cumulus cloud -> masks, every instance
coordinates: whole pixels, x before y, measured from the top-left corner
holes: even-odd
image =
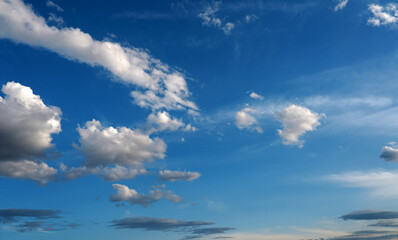
[[[0,175],[5,177],[23,179],[29,179],[37,182],[41,184],[46,184],[49,180],[54,180],[57,170],[40,161],[40,158],[46,158],[48,151],[54,147],[52,143],[52,134],[58,134],[61,130],[61,112],[59,108],[45,105],[39,96],[34,94],[31,88],[27,87],[15,82],[9,82],[2,87],[2,92],[6,95],[3,99],[0,95]]]
[[[119,165],[103,167],[88,167],[84,166],[67,168],[69,167],[63,165],[64,176],[66,180],[71,180],[82,177],[87,175],[91,175],[95,174],[100,176],[102,178],[107,181],[117,181],[125,179],[134,179],[136,176],[148,174],[145,169],[140,169],[124,167]]]
[[[373,15],[372,17],[368,19],[368,24],[372,25],[373,26],[377,26],[395,24],[398,20],[398,13],[397,4],[393,3],[390,3],[384,6],[383,6],[376,4],[370,4],[368,8]]]
[[[106,40],[102,41],[95,40],[88,34],[77,28],[70,27],[66,28],[59,28],[52,26],[48,26],[44,18],[35,14],[31,8],[20,0],[0,0],[0,38],[5,38],[16,42],[47,49],[67,58],[94,66],[100,66],[108,70],[113,73],[117,80],[129,85],[135,86],[140,88],[132,92],[132,96],[135,97],[135,102],[142,107],[150,107],[156,109],[162,108],[178,110],[184,110],[188,109],[197,113],[198,109],[194,102],[188,99],[191,94],[188,89],[183,74],[179,73],[160,61],[151,57],[147,52],[136,48],[130,48],[124,47],[117,43],[111,42]],[[50,1],[47,4],[54,6]]]
[[[398,149],[394,147],[386,146],[385,145],[382,149],[382,154],[381,152],[380,158],[386,159],[384,160],[386,161],[398,161]]]
[[[259,100],[263,100],[264,98],[264,97],[254,92],[251,92],[249,95],[251,98]]]
[[[190,230],[190,229],[202,226],[210,225],[215,224],[211,222],[195,221],[184,221],[172,219],[164,218],[137,217],[130,217],[118,220],[113,220],[111,226],[118,229],[140,229],[148,231],[178,231]]]
[[[112,127],[105,127],[97,120],[87,121],[84,127],[78,127],[78,131],[80,135],[80,147],[77,147],[85,154],[85,165],[91,167],[112,165],[133,166],[140,166],[145,162],[150,162],[156,159],[161,159],[165,157],[166,145],[161,139],[157,138],[152,139],[147,135],[133,130],[126,127],[120,127],[116,128]]]
[[[346,6],[348,2],[348,0],[338,0],[338,2],[336,6],[334,7],[334,11],[338,11],[341,10],[346,7]]]
[[[295,105],[291,105],[284,109],[277,114],[277,118],[283,124],[283,129],[277,129],[279,135],[283,140],[283,144],[288,145],[298,145],[302,148],[304,141],[299,139],[301,136],[310,131],[314,131],[320,124],[320,120],[322,116],[317,113],[315,113],[308,109],[307,108]]]
[[[386,198],[398,198],[398,172],[396,171],[373,170],[369,172],[349,172],[338,174],[329,175],[324,178],[325,180],[335,182],[341,184],[346,187],[365,188],[370,189],[371,193],[375,196]]]
[[[148,131],[149,133],[167,131],[173,131],[182,130],[186,132],[190,131],[195,132],[197,129],[189,124],[186,125],[181,121],[175,118],[172,118],[168,112],[164,111],[161,111],[156,113],[152,113],[148,116],[146,125],[149,130]]]
[[[164,181],[168,181],[172,182],[177,181],[192,181],[200,177],[201,175],[201,174],[197,172],[183,171],[177,171],[163,170],[159,172],[159,178]]]
[[[223,22],[220,18],[216,17],[216,12],[218,12],[221,1],[216,1],[206,7],[203,12],[198,15],[202,20],[202,24],[206,26],[215,27],[221,29],[227,35],[229,35],[235,26],[235,24],[230,22],[223,23]]]
[[[238,111],[235,115],[235,123],[237,127],[241,130],[244,129],[248,129],[251,131],[257,131],[258,133],[262,133],[263,131],[261,127],[259,125],[257,119],[251,114],[256,113],[256,110],[255,110],[251,108],[245,108],[240,111]]]
[[[389,211],[373,210],[361,210],[363,211],[358,211],[352,212],[348,214],[339,217],[345,220],[370,220],[389,219],[394,219],[398,218],[398,212]]]
[[[161,199],[165,199],[174,202],[181,202],[184,200],[169,190],[165,190],[161,188],[155,189],[156,190],[151,190],[149,195],[139,194],[136,190],[132,189],[125,185],[119,184],[113,184],[112,187],[118,191],[110,196],[110,200],[114,202],[120,202],[124,201],[128,202],[132,205],[142,205],[143,207],[147,207],[152,204],[160,200]]]

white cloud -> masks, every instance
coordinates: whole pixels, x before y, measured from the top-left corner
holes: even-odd
[[[264,97],[254,92],[251,92],[249,96],[254,99],[261,100],[265,99],[264,98]]]
[[[291,105],[279,112],[277,116],[278,120],[282,123],[284,129],[277,129],[278,133],[283,140],[283,144],[290,145],[298,145],[302,148],[304,141],[299,139],[304,133],[311,131],[315,131],[316,127],[320,125],[320,120],[322,116],[309,110],[307,108],[295,105]]]
[[[254,109],[250,108],[245,108],[235,114],[235,123],[237,127],[241,130],[244,129],[248,129],[252,131],[254,130],[258,132],[258,133],[262,133],[263,132],[262,128],[258,125],[258,121],[257,120],[254,116],[250,115],[256,112]]]
[[[376,4],[370,4],[368,8],[371,12],[374,16],[368,19],[368,24],[375,26],[387,25],[396,23],[398,20],[398,13],[397,4],[391,3],[390,3],[385,6],[383,6]]]
[[[49,22],[53,22],[57,24],[59,26],[63,25],[64,23],[64,22],[63,18],[58,16],[53,13],[50,13],[48,19]]]
[[[210,5],[206,7],[204,11],[198,15],[202,20],[202,24],[206,26],[215,27],[221,29],[227,35],[229,35],[235,26],[235,24],[230,22],[228,22],[224,24],[222,20],[214,15],[219,11],[219,7],[221,3],[221,1],[218,1],[214,2]]]
[[[150,162],[156,159],[161,159],[165,157],[166,145],[161,139],[157,138],[152,139],[147,135],[138,131],[135,131],[126,127],[120,127],[116,128],[112,127],[103,127],[98,120],[87,121],[83,128],[79,127],[77,129],[80,135],[80,142],[81,146],[78,148],[85,154],[85,165],[91,167],[112,165],[131,166],[140,166],[145,162]]]
[[[88,64],[92,66],[100,66],[112,72],[117,78],[117,80],[129,85],[139,86],[139,90],[133,91],[132,96],[136,97],[135,102],[141,106],[145,107],[160,108],[197,111],[198,109],[194,102],[188,100],[190,93],[183,75],[164,64],[158,60],[153,58],[145,51],[135,48],[130,48],[124,47],[119,44],[105,40],[101,41],[94,40],[91,36],[77,28],[59,28],[52,26],[48,26],[44,18],[35,14],[31,8],[19,0],[0,0],[0,38],[4,38],[36,47],[41,47],[57,53],[69,59]]]
[[[161,180],[173,182],[176,181],[192,181],[200,177],[201,175],[201,174],[197,172],[183,171],[177,171],[163,170],[159,172],[159,177]]]
[[[50,0],[49,0],[46,2],[46,6],[49,7],[53,8],[57,11],[59,12],[63,12],[64,10],[57,4]]]
[[[348,0],[338,0],[338,2],[334,9],[334,11],[338,11],[341,10],[346,7],[346,6],[348,2]]]
[[[22,85],[14,82],[9,82],[1,88],[6,97],[0,97],[0,175],[11,178],[28,179],[44,184],[51,180],[54,180],[57,170],[40,161],[39,159],[46,157],[46,153],[53,147],[51,135],[61,132],[61,112],[59,108],[45,105],[39,96],[34,94],[31,88]]]
[[[176,131],[184,127],[185,125],[183,122],[177,119],[173,118],[170,117],[169,113],[164,111],[160,111],[160,112],[150,114],[147,119],[147,124],[150,129],[151,129],[150,132],[160,131]]]
[[[398,149],[394,146],[385,146],[382,148],[382,152],[380,156],[380,157],[386,160],[387,161],[393,161],[398,162]]]
[[[348,187],[365,188],[370,189],[371,193],[376,196],[386,198],[398,198],[398,172],[396,171],[373,170],[368,172],[350,172],[339,174],[334,174],[326,177],[323,179],[330,181],[336,182]]]
[[[49,166],[43,162],[38,162],[27,160],[21,160],[17,161],[6,161],[0,162],[0,175],[6,177],[10,178],[23,179],[27,179],[35,181],[41,184],[46,184],[50,181],[56,180],[56,176],[58,172],[57,170]]]
[[[88,175],[98,175],[102,178],[107,181],[117,181],[125,179],[133,179],[137,176],[147,174],[147,171],[144,169],[140,169],[124,167],[119,165],[116,165],[112,167],[106,166],[108,167],[88,167],[84,166],[68,168],[64,165],[63,166],[64,175],[67,180],[71,180],[82,177]]]
[[[118,191],[110,196],[110,200],[114,202],[121,202],[126,201],[133,205],[137,204],[146,207],[153,203],[158,201],[162,198],[173,202],[180,202],[184,200],[173,193],[169,190],[165,190],[160,188],[153,190],[151,190],[149,195],[139,194],[135,189],[131,189],[127,186],[120,184],[113,184],[112,187]]]

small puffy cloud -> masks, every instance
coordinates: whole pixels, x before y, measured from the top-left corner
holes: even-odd
[[[264,98],[264,97],[254,92],[251,92],[249,95],[251,98],[259,100],[263,100]]]
[[[61,112],[59,108],[45,105],[39,96],[34,94],[31,88],[27,87],[15,82],[9,82],[2,87],[2,92],[6,95],[3,99],[0,95],[0,175],[8,178],[25,179],[29,179],[45,185],[48,181],[55,180],[57,170],[40,161],[40,158],[46,158],[46,153],[55,146],[52,143],[52,134],[58,134],[61,130]]]
[[[345,220],[370,220],[389,219],[394,219],[398,218],[398,212],[389,211],[371,210],[364,210],[360,211],[356,211],[339,217]]]
[[[370,4],[368,8],[373,15],[372,17],[368,19],[368,24],[375,26],[387,25],[394,24],[398,22],[398,11],[397,7],[398,5],[394,3],[390,3],[384,6],[383,6],[376,4]]]
[[[263,132],[262,128],[258,125],[258,121],[257,120],[252,114],[257,112],[254,109],[250,108],[245,108],[240,111],[238,111],[235,115],[235,123],[237,127],[241,130],[244,129],[248,129],[251,131],[255,130],[256,131],[259,133],[261,133]]]
[[[46,2],[46,6],[52,8],[53,8],[57,11],[59,12],[63,12],[64,10],[57,4],[50,0],[49,0]]]
[[[117,190],[117,193],[111,195],[110,200],[114,202],[120,202],[124,201],[128,202],[132,205],[142,205],[143,207],[147,207],[163,198],[164,199],[174,202],[180,202],[184,200],[173,193],[169,190],[159,189],[151,190],[149,195],[139,194],[135,189],[131,189],[127,186],[120,184],[113,184],[112,187]]]
[[[159,178],[164,181],[168,181],[172,182],[177,181],[192,181],[199,178],[201,175],[201,174],[197,172],[183,171],[177,171],[163,170],[159,172]]]
[[[317,113],[315,113],[308,109],[307,108],[295,105],[291,105],[284,109],[277,114],[277,118],[283,124],[283,129],[277,129],[279,135],[283,140],[283,144],[288,145],[298,145],[302,148],[304,141],[299,138],[307,132],[316,130],[316,129],[320,124],[320,120],[322,116]]]
[[[161,139],[157,138],[152,139],[147,135],[126,127],[120,127],[116,128],[112,127],[103,127],[98,120],[87,121],[84,127],[78,127],[78,131],[80,135],[80,147],[77,147],[85,154],[85,165],[88,167],[105,166],[110,165],[133,166],[140,166],[145,162],[150,162],[156,159],[161,159],[165,157],[166,145]]]
[[[334,11],[338,11],[341,10],[346,7],[346,6],[348,2],[348,0],[338,0],[338,2],[336,6],[334,7]]]
[[[386,161],[398,161],[398,149],[393,147],[388,146],[384,146],[382,149],[382,154],[381,152],[380,158],[386,159],[384,160]]]
[[[211,222],[195,221],[184,221],[172,219],[164,218],[137,217],[129,217],[123,219],[117,220],[113,220],[111,226],[118,229],[140,229],[148,231],[174,231],[190,229],[202,226],[210,225],[215,224]]]
[[[38,162],[27,160],[20,160],[18,161],[8,161],[0,162],[0,175],[4,177],[19,179],[26,179],[31,180],[43,185],[48,183],[50,181],[55,181],[57,176],[58,171],[54,168],[49,166],[43,162]]]
[[[335,174],[324,177],[324,180],[335,182],[341,184],[346,187],[363,188],[370,189],[371,193],[375,196],[385,198],[398,198],[398,172],[394,171],[374,170],[369,172],[348,172],[339,174]]]
[[[11,40],[15,42],[29,45],[35,47],[40,47],[56,53],[68,59],[87,64],[94,67],[99,66],[111,72],[115,76],[114,80],[137,87],[132,93],[135,101],[140,106],[154,109],[165,108],[163,109],[185,110],[197,112],[198,108],[195,103],[189,100],[191,94],[188,89],[186,81],[183,74],[171,68],[159,60],[152,57],[145,51],[140,49],[124,47],[120,44],[106,40],[100,41],[92,39],[92,36],[78,28],[68,27],[61,28],[53,26],[49,26],[44,18],[36,14],[31,7],[27,5],[21,0],[0,0],[0,38]],[[54,2],[48,0],[47,5],[55,8],[61,11]]]
[[[147,119],[147,123],[146,123],[149,133],[167,131],[176,131],[181,129],[186,132],[190,131],[195,132],[197,129],[189,124],[187,125],[186,125],[181,121],[177,119],[171,117],[169,113],[164,111],[160,111],[160,112],[150,114]]]

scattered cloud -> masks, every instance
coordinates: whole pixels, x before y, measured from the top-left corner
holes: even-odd
[[[346,6],[348,2],[348,0],[337,0],[338,3],[337,4],[334,8],[334,11],[338,11],[341,10],[346,7]]]
[[[184,221],[172,219],[164,218],[137,217],[129,217],[123,219],[117,220],[113,220],[111,226],[118,229],[140,229],[148,231],[185,231],[202,226],[210,225],[215,224],[211,222],[195,221]]]
[[[203,12],[198,15],[202,20],[202,24],[206,26],[215,27],[221,29],[227,35],[229,35],[235,26],[235,24],[231,22],[228,22],[224,23],[220,18],[216,17],[216,13],[219,11],[219,7],[221,3],[221,1],[214,1],[214,2],[206,7]]]
[[[215,227],[211,228],[204,228],[196,229],[192,231],[193,234],[204,235],[221,234],[225,233],[229,231],[235,230],[235,228],[227,227]]]
[[[177,110],[190,110],[196,112],[199,110],[196,104],[188,99],[191,94],[189,91],[183,74],[170,68],[170,67],[158,60],[151,57],[146,51],[135,48],[128,48],[107,40],[101,41],[95,40],[88,34],[77,28],[69,27],[61,28],[48,26],[44,18],[37,15],[31,8],[20,0],[14,0],[10,1],[0,0],[0,38],[5,38],[20,43],[26,44],[31,46],[44,48],[59,54],[69,59],[88,64],[91,66],[100,66],[110,71],[115,76],[115,80],[128,85],[132,85],[138,88],[131,94],[139,106],[157,109],[161,108]]]
[[[254,92],[251,92],[249,95],[251,98],[259,100],[263,100],[264,98],[264,97]]]
[[[334,238],[331,238],[331,240],[364,240],[362,239],[371,240],[395,240],[398,236],[398,232],[390,231],[383,231],[369,230],[365,230],[363,231],[357,231],[352,233],[348,235],[343,236]]]
[[[0,95],[0,175],[11,178],[28,179],[35,181],[41,184],[45,184],[49,181],[54,179],[58,171],[40,160],[42,158],[47,158],[48,153],[54,146],[52,143],[52,134],[58,134],[61,130],[61,110],[57,107],[45,105],[40,97],[34,94],[31,88],[27,87],[15,82],[9,82],[2,87],[2,92],[6,95],[3,99]]]
[[[323,179],[325,180],[334,182],[339,183],[346,187],[365,188],[370,189],[371,193],[375,196],[385,198],[398,198],[398,172],[396,171],[373,170],[368,172],[348,172],[339,174],[335,174],[327,176]]]
[[[259,125],[257,120],[252,114],[256,113],[256,110],[247,107],[239,111],[235,114],[235,123],[237,127],[241,130],[243,129],[247,129],[251,131],[257,131],[258,133],[262,133],[263,131],[261,127]]]
[[[190,131],[194,132],[198,130],[190,124],[185,125],[182,121],[175,118],[172,118],[168,112],[164,111],[161,111],[156,113],[152,113],[148,116],[146,126],[147,124],[148,133],[159,132],[168,131],[173,132],[171,131],[176,131],[181,129],[186,132]]]
[[[394,162],[398,161],[398,149],[394,147],[390,146],[384,146],[382,149],[382,154],[381,152],[380,158],[382,158],[386,161],[394,161]]]
[[[345,220],[370,220],[389,219],[394,219],[398,218],[398,212],[389,211],[373,210],[361,210],[363,211],[358,211],[352,212],[348,214],[339,217]]]
[[[63,18],[58,16],[53,13],[50,13],[47,20],[50,22],[54,22],[57,26],[62,26],[64,24],[64,20]]]
[[[375,223],[367,225],[369,226],[376,227],[396,228],[398,227],[398,222],[393,220],[381,220]]]
[[[52,8],[53,8],[57,11],[59,12],[63,12],[64,11],[63,8],[62,8],[57,4],[50,0],[49,0],[46,2],[46,6]]]
[[[125,167],[119,165],[103,167],[85,167],[87,166],[73,167],[69,168],[65,165],[62,166],[63,171],[63,175],[66,180],[71,180],[82,177],[88,175],[92,175],[94,174],[98,175],[106,181],[117,181],[125,179],[133,179],[138,176],[147,174],[147,171],[144,169],[140,169]]]
[[[398,20],[398,13],[397,4],[393,3],[390,3],[384,6],[383,6],[376,4],[370,4],[368,8],[373,15],[372,17],[368,19],[368,24],[373,26],[377,26],[395,24]]]
[[[175,194],[169,190],[165,190],[161,188],[158,188],[154,190],[151,190],[149,195],[140,194],[135,190],[121,184],[113,184],[112,187],[117,190],[117,193],[111,195],[110,200],[114,202],[120,202],[124,201],[128,202],[132,205],[140,205],[144,207],[147,207],[163,198],[164,199],[177,203],[183,201],[183,199]]]
[[[308,109],[307,108],[295,105],[291,105],[284,109],[277,114],[277,118],[283,124],[283,129],[277,129],[278,133],[283,140],[283,144],[288,145],[299,145],[299,147],[303,147],[304,141],[299,139],[301,136],[307,132],[316,130],[316,127],[320,126],[320,122],[319,122],[323,115],[321,114],[315,113]]]
[[[199,178],[201,175],[201,174],[197,172],[183,171],[177,171],[163,170],[159,172],[159,178],[164,181],[168,181],[172,182],[177,181],[192,181]]]

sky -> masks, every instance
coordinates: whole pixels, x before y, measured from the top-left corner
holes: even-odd
[[[27,240],[111,239],[142,240],[236,239],[241,240],[390,240],[398,238],[398,97],[398,2],[379,0],[234,0],[210,1],[168,0],[126,1],[0,0],[0,239]]]

